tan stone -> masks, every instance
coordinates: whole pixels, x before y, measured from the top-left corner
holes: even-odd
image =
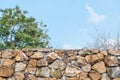
[[[77,67],[75,67],[67,66],[65,70],[65,74],[66,76],[70,76],[70,77],[78,75],[81,71],[81,69]]]
[[[31,52],[27,51],[29,52],[23,52],[29,57],[35,53]]]
[[[74,56],[70,56],[70,60],[76,60],[76,58],[77,60],[76,55],[72,55]]]
[[[34,75],[29,75],[28,79],[31,80],[38,80],[36,76]]]
[[[50,74],[52,78],[54,78],[61,79],[62,75],[61,70],[57,69],[59,70],[56,70],[52,69]]]
[[[24,80],[24,74],[20,72],[16,72],[15,74],[14,72],[15,80]]]
[[[89,73],[87,73],[83,71],[83,72],[80,73],[79,79],[82,80],[86,79],[88,74]]]
[[[92,51],[92,53],[98,53],[99,51],[99,49],[97,48],[93,48]]]
[[[58,69],[62,70],[65,69],[66,65],[62,60],[55,60],[49,67],[54,69]]]
[[[2,58],[12,58],[13,57],[11,52],[6,50],[1,52],[2,54]]]
[[[100,53],[106,56],[108,55],[107,51],[101,51]]]
[[[83,80],[92,80],[90,78],[86,78]]]
[[[112,80],[120,80],[120,78],[115,78]]]
[[[64,51],[57,49],[55,49],[55,53],[57,53],[59,57],[60,56],[62,58],[66,57],[65,56],[65,55]]]
[[[93,80],[100,80],[101,76],[98,72],[92,70],[89,74],[90,78]]]
[[[35,68],[37,64],[37,60],[33,59],[30,59],[27,67],[31,68]]]
[[[82,65],[82,70],[86,72],[90,72],[91,68],[91,64],[87,64],[83,66]]]
[[[42,53],[43,52],[34,52],[33,56],[32,54],[30,58],[39,59],[43,58],[44,57]]]
[[[41,67],[43,68],[38,68],[36,72],[36,76],[43,77],[50,77],[50,69],[47,67]]]
[[[102,61],[101,61],[97,63],[92,66],[92,70],[93,69],[99,72],[100,73],[105,73],[106,71],[105,63]]]
[[[39,67],[44,66],[48,66],[48,63],[46,59],[44,58],[45,59],[41,59],[37,61],[37,66]]]
[[[83,65],[87,64],[87,63],[84,57],[80,56],[75,56],[77,57],[77,61],[78,63]]]
[[[4,78],[0,77],[0,80],[7,80]]]
[[[67,80],[80,80],[79,77],[68,77]]]
[[[118,60],[116,56],[106,56],[105,58],[105,62],[107,65],[108,66],[118,66],[119,61]]]
[[[88,55],[85,57],[88,63],[93,63],[100,60],[103,60],[104,58],[103,54],[99,53],[98,54],[90,55]]]
[[[31,68],[27,67],[25,71],[26,73],[35,74],[37,69],[35,68]]]
[[[7,78],[7,80],[15,80],[15,78],[14,77],[11,77]],[[1,79],[0,78],[0,80],[1,80]]]
[[[47,55],[46,59],[48,63],[52,63],[54,60],[48,56]]]
[[[13,65],[15,61],[11,59],[0,59],[1,63],[0,62],[0,66],[9,66]]]
[[[108,50],[108,54],[116,56],[119,56],[120,54],[120,50]]]
[[[15,71],[24,71],[26,67],[26,63],[18,62],[20,63],[16,63],[15,66]]]
[[[29,60],[29,59],[26,55],[26,54],[21,51],[18,51],[20,52],[16,55],[15,60],[18,61],[22,61]]]
[[[64,62],[67,64],[71,62],[70,58],[64,58],[63,61]]]
[[[0,67],[0,77],[11,77],[12,76],[14,72],[12,67],[10,66],[3,66],[5,67]]]
[[[74,50],[69,50],[65,51],[68,56],[72,56],[78,51]]]
[[[105,72],[104,74],[100,75],[102,76],[101,79],[102,80],[111,80]]]
[[[14,58],[15,56],[22,53],[22,51],[17,49],[13,50],[12,49],[12,54]]]
[[[53,60],[57,59],[58,58],[58,54],[54,53],[56,52],[51,52],[51,54],[50,52],[48,56]]]

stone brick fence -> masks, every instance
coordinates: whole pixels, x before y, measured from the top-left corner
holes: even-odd
[[[52,50],[48,49],[35,49],[11,50],[1,50],[0,53],[0,80],[120,80],[120,50],[113,50],[99,51],[99,49],[95,49],[89,50],[86,48],[82,48],[84,49],[74,50],[64,50],[56,49]]]

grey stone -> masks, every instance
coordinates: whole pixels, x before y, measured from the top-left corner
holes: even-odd
[[[81,69],[77,67],[67,66],[65,71],[65,75],[68,76],[73,77],[71,76],[76,76],[78,74],[82,72],[82,70]]]
[[[106,73],[104,73],[103,75],[102,73],[101,80],[110,80],[110,79]]]
[[[112,78],[120,78],[120,67],[108,67],[107,70],[108,75]]]
[[[49,67],[55,69],[60,69],[61,70],[65,69],[66,65],[63,61],[59,60],[55,60]]]
[[[50,75],[50,69],[47,67],[41,67],[43,68],[38,68],[37,73],[36,71],[36,76],[43,77],[49,77]]]
[[[21,62],[17,63],[16,63],[15,67],[15,71],[24,71],[26,67],[26,64]]]

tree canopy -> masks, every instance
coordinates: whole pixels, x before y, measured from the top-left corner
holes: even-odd
[[[28,12],[24,10],[22,10],[18,7],[20,6],[16,6],[15,8],[9,8],[1,9],[0,11],[1,15],[0,20],[0,47],[1,49],[6,48],[4,49],[13,48],[39,48],[37,47],[42,48],[50,47],[49,46],[49,37],[47,33],[46,25],[43,24],[43,22],[37,22],[35,18],[31,17],[27,17],[26,15]]]

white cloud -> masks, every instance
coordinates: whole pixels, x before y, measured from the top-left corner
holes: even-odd
[[[97,14],[92,7],[87,4],[86,4],[85,8],[86,8],[90,15],[88,19],[88,21],[94,24],[96,24],[100,23],[100,22],[105,20],[106,18],[106,16],[102,14]]]
[[[80,49],[82,47],[71,45],[73,44],[64,44],[62,48],[65,49]]]

